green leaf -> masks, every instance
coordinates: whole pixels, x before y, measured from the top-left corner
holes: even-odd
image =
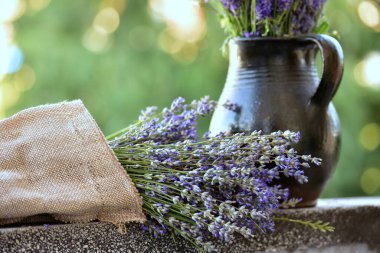
[[[330,25],[329,24],[326,20],[322,20],[318,26],[318,27],[315,28],[314,33],[319,34],[324,34],[328,33]]]

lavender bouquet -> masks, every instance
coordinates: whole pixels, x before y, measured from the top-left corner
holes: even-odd
[[[184,99],[180,98],[174,100],[170,108],[165,108],[162,112],[158,112],[156,107],[150,107],[143,111],[138,122],[108,137],[109,144],[135,184],[143,200],[143,209],[148,218],[148,222],[141,226],[156,235],[173,234],[184,238],[194,245],[200,251],[215,251],[215,241],[219,240],[226,243],[231,242],[236,234],[240,234],[246,238],[251,238],[258,233],[273,231],[276,220],[298,222],[322,231],[334,230],[328,223],[292,220],[275,216],[275,211],[282,206],[292,205],[297,201],[288,199],[288,190],[278,185],[272,185],[273,180],[282,174],[288,177],[294,177],[301,183],[308,182],[301,167],[308,168],[310,163],[319,165],[322,160],[306,155],[299,155],[290,145],[299,141],[300,135],[289,131],[277,132],[267,135],[257,131],[250,133],[241,133],[230,135],[224,133],[211,137],[207,132],[202,140],[197,138],[197,117],[210,114],[217,104],[206,97],[201,100],[186,104]]]
[[[326,0],[204,0],[204,2],[212,6],[218,14],[221,22],[222,26],[231,37],[244,37],[248,38],[255,37],[268,37],[291,36],[313,33],[326,33],[329,27],[327,22],[323,18],[323,8]]]

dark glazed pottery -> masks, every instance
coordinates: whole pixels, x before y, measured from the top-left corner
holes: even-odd
[[[213,116],[210,127],[210,131],[215,134],[222,131],[235,132],[261,130],[265,133],[281,130],[301,131],[301,141],[294,147],[300,154],[307,154],[324,159],[321,167],[314,166],[304,171],[309,178],[309,183],[301,185],[293,179],[281,178],[278,182],[290,189],[291,196],[304,199],[298,207],[314,206],[318,197],[336,165],[338,159],[340,147],[340,123],[334,107],[331,101],[340,83],[343,72],[343,52],[338,42],[332,37],[325,35],[312,35],[292,38],[275,38],[237,39],[231,40],[229,45],[230,63],[226,83],[218,104],[223,105],[227,100],[238,105],[240,109],[234,112],[226,109],[222,106],[218,106]],[[319,49],[322,53],[323,67],[322,79],[318,76],[315,59]]]

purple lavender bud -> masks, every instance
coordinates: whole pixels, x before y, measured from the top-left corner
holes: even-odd
[[[295,0],[277,0],[277,14],[281,14],[281,13],[289,10],[292,5],[294,1]]]
[[[178,112],[183,109],[184,103],[185,103],[185,99],[181,97],[179,97],[174,100],[173,101],[171,105],[171,109],[169,109],[173,112]]]
[[[273,14],[273,9],[272,4],[273,6],[272,0],[263,0],[259,1],[256,1],[256,18],[258,22],[267,18],[272,18]]]
[[[311,33],[315,26],[318,21],[319,16],[321,13],[326,0],[306,0],[304,1],[300,1],[294,14],[293,15],[291,25],[293,34],[298,35]]]
[[[234,15],[238,14],[238,13],[240,10],[242,3],[245,0],[220,0],[224,7]]]
[[[223,107],[227,109],[228,110],[235,112],[239,112],[240,110],[240,106],[239,106],[235,103],[232,102],[228,100],[223,104]]]
[[[153,106],[149,107],[148,107],[144,110],[142,110],[140,115],[139,118],[140,121],[143,121],[149,118],[154,115],[157,111],[157,107]]]

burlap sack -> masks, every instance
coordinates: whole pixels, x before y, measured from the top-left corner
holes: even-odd
[[[25,110],[7,119],[0,121],[0,224],[12,223],[29,216],[45,213],[52,214],[55,218],[65,222],[87,222],[96,219],[118,224],[134,221],[141,222],[146,219],[142,211],[142,202],[137,190],[129,177],[117,160],[96,123],[80,100],[76,101],[37,107]]]

